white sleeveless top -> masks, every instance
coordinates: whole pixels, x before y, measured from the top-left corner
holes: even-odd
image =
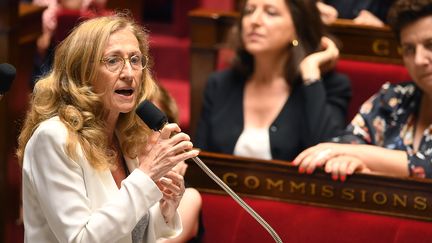
[[[234,155],[241,156],[258,158],[259,159],[268,159],[268,160],[272,159],[270,147],[270,140],[269,135],[268,128],[258,128],[248,127],[243,130],[241,134],[236,143],[234,150]]]

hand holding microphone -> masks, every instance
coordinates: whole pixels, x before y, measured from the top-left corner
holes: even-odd
[[[173,123],[174,124],[167,124],[162,127],[158,138],[152,145],[150,142],[151,149],[145,154],[139,156],[140,164],[139,168],[151,177],[155,181],[157,181],[170,171],[174,166],[183,161],[191,158],[197,156],[199,152],[196,150],[191,150],[193,146],[188,135],[180,132],[178,125]],[[175,133],[176,135],[170,136]]]
[[[190,151],[174,150],[180,153],[185,160],[191,158],[202,170],[226,192],[262,226],[266,229],[276,242],[280,243],[282,241],[278,235],[270,225],[244,201],[229,187],[206,166],[198,157],[198,151],[194,150],[190,150],[193,144],[189,142],[189,136],[183,133],[180,133],[173,136],[172,138],[182,134],[187,136],[188,145],[183,144],[182,148]],[[136,110],[137,115],[146,123],[149,128],[155,131],[161,131],[160,137],[165,136],[170,136],[172,132],[179,131],[181,130],[175,128],[176,124],[167,124],[167,119],[164,113],[159,110],[154,104],[146,100],[139,104]],[[175,141],[182,141],[178,137]],[[179,145],[176,149],[181,149]]]

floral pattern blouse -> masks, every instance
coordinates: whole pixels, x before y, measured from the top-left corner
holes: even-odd
[[[408,162],[408,169],[411,177],[432,178],[432,124],[423,132],[423,136],[420,143],[418,151],[414,151],[413,144],[415,129],[416,119],[422,95],[422,91],[412,82],[407,83],[393,84],[387,83],[382,86],[381,90],[364,103],[360,109],[359,113],[355,116],[351,123],[347,128],[345,134],[332,140],[335,142],[346,143],[355,143],[375,145],[390,149],[403,150],[407,152]]]

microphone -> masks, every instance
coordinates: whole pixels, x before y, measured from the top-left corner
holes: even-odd
[[[203,163],[199,157],[193,157],[192,160],[214,181],[226,192],[244,209],[263,227],[264,227],[277,243],[282,243],[281,239],[272,227],[257,213],[245,202],[228,186],[216,175]],[[154,104],[147,100],[145,100],[139,104],[136,110],[136,113],[151,130],[157,131],[161,130],[168,122],[168,120],[165,114],[157,108]]]
[[[15,78],[16,74],[16,70],[15,67],[10,64],[6,63],[2,63],[1,65],[0,63],[0,101],[4,95],[10,88],[12,82]]]

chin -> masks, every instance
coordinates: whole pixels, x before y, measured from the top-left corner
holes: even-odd
[[[121,105],[117,107],[117,110],[121,113],[128,113],[134,110],[135,108],[135,104],[129,104],[131,105],[127,104],[129,105]]]

